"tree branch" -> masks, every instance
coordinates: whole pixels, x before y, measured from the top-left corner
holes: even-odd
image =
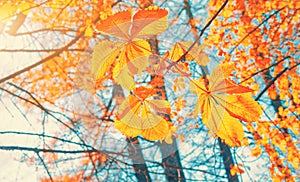
[[[198,37],[197,37],[193,43],[183,55],[176,61],[170,64],[166,69],[169,70],[176,64],[181,61],[185,59],[186,56],[190,51],[197,43],[200,39],[206,30],[211,24],[214,20],[221,12],[224,9],[228,2],[228,0],[226,0],[217,12],[204,27],[201,31]]]
[[[48,168],[43,159],[40,155],[39,152],[36,152],[36,153],[38,157],[41,161],[49,177],[51,181],[51,182],[55,182],[54,181],[50,172],[48,169]]]
[[[272,67],[277,65],[285,60],[289,58],[291,58],[291,56],[287,56],[285,57],[279,61],[273,64],[268,67],[258,71],[256,73],[250,74],[252,75],[240,82],[240,84],[248,80],[254,76],[260,73],[267,71]]]
[[[229,54],[233,54],[232,53],[244,40],[254,32],[262,25],[266,22],[273,16],[275,15],[286,7],[285,5],[284,7],[283,7],[280,9],[271,14],[270,16],[265,19],[258,25],[245,36],[235,45],[229,53]]]
[[[0,79],[0,83],[2,83],[19,75],[30,70],[31,69],[36,67],[54,58],[60,54],[65,51],[71,46],[77,42],[84,34],[84,32],[82,32],[71,41],[66,45],[63,47],[59,49],[54,53],[39,61],[20,70],[3,78]]]

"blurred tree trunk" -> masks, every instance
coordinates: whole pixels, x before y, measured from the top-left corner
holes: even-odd
[[[165,171],[164,172],[168,181],[177,181],[184,182],[185,178],[181,163],[179,152],[177,145],[176,138],[172,137],[172,144],[167,144],[164,140],[159,146],[162,157],[162,164]],[[152,75],[151,86],[155,89],[157,93],[157,98],[155,99],[163,100],[167,100],[167,97],[165,87],[164,79],[163,75]],[[158,46],[158,42],[156,38],[157,37],[152,37],[149,41],[152,51],[158,55],[159,55]],[[163,116],[167,121],[171,122],[170,116]]]
[[[135,175],[138,181],[141,182],[151,182],[151,179],[146,165],[145,162],[141,149],[138,138],[136,137],[134,138],[127,138],[126,140],[128,144],[128,152],[133,164],[133,168],[135,172]]]
[[[231,166],[235,165],[234,164],[233,158],[230,149],[230,147],[223,142],[220,138],[218,138],[219,148],[220,146],[220,151],[223,161],[223,162],[225,169],[228,181],[231,182],[238,182],[238,176],[236,175],[232,176],[230,172]]]
[[[139,141],[137,137],[131,138],[127,137],[126,140],[128,147],[128,151],[129,157],[131,160],[133,164],[133,168],[135,172],[135,175],[138,181],[141,182],[151,182],[151,179],[148,170],[147,166],[145,163],[144,157],[141,149]],[[124,99],[124,94],[121,86],[116,84],[114,86],[113,93],[114,97],[116,97],[119,99]]]

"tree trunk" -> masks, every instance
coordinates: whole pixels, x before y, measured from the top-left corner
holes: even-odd
[[[163,141],[159,146],[161,153],[163,159],[162,160],[163,167],[165,171],[164,172],[166,176],[166,179],[171,182],[176,181],[184,182],[186,180],[185,179],[182,167],[179,153],[177,145],[176,138],[172,137],[172,144],[168,144]],[[165,100],[167,100],[166,92],[165,88],[165,84],[163,75],[152,75],[151,86],[156,90],[157,94],[157,95],[156,99]],[[159,55],[158,46],[158,42],[155,36],[149,40],[149,42],[151,46],[151,50],[158,55]],[[170,116],[169,115],[163,116],[167,121],[171,122]]]
[[[163,159],[162,160],[163,167],[165,171],[166,179],[171,182],[174,181],[178,181],[183,182],[186,180],[185,179],[182,167],[179,153],[177,145],[176,138],[172,137],[172,142],[171,144],[167,144],[167,143],[163,141],[159,146],[161,153]],[[152,77],[152,83],[151,83],[156,90],[158,94],[157,99],[165,100],[167,99],[163,76],[159,75],[156,75]],[[167,121],[171,122],[170,117],[169,115],[165,116],[165,114],[163,117],[168,120]]]
[[[133,165],[133,168],[135,172],[135,175],[136,177],[139,182],[151,182],[151,179],[146,165],[145,162],[142,151],[141,150],[140,144],[137,137],[133,138],[128,138],[127,136],[126,140],[128,145],[128,151],[129,157],[132,161]],[[116,84],[114,86],[113,92],[113,96],[118,100],[117,103],[118,104],[119,104],[120,100],[124,100],[124,94],[121,86]]]
[[[151,182],[151,179],[142,153],[139,142],[137,137],[133,138],[128,138],[126,139],[128,143],[128,152],[133,164],[133,168],[135,172],[135,175],[138,181],[141,182]]]
[[[220,146],[220,151],[223,161],[224,166],[226,171],[227,178],[229,182],[238,182],[238,176],[236,175],[232,176],[230,172],[231,166],[235,165],[234,164],[233,158],[229,147],[219,138],[218,137],[219,148]]]
[[[172,144],[168,144],[163,141],[160,145],[159,145],[162,156],[162,163],[165,170],[164,172],[166,176],[167,181],[172,182],[184,182],[185,180],[184,174],[182,168],[179,152],[177,147],[177,143],[175,138],[173,136],[172,141],[173,141]],[[171,154],[170,151],[173,151]],[[168,156],[163,156],[166,155]]]

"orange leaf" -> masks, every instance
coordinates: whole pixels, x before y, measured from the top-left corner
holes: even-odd
[[[167,29],[168,25],[167,14],[168,16],[168,11],[164,9],[160,9],[156,7],[149,7],[148,9],[140,10],[133,16],[133,22],[131,32],[131,38],[140,37],[150,36],[159,34],[163,32]]]
[[[235,84],[235,83],[228,79],[224,79],[224,77],[222,81],[221,79],[218,83],[215,83],[214,87],[212,89],[213,92],[219,92],[231,94],[238,94],[250,92],[251,92],[255,91],[247,87],[240,85]]]
[[[148,67],[148,57],[152,52],[149,43],[145,40],[138,39],[138,37],[151,36],[162,32],[166,30],[168,25],[167,20],[168,11],[154,7],[148,8],[150,9],[140,10],[133,16],[133,21],[131,18],[132,14],[131,10],[120,12],[113,15],[102,21],[96,25],[97,30],[109,35],[120,38],[124,40],[124,44],[116,42],[117,46],[113,51],[112,49],[114,42],[99,44],[94,51],[93,67],[92,71],[95,75],[96,79],[104,78],[106,72],[110,71],[111,65],[115,64],[112,70],[112,78],[119,84],[125,88],[130,90],[135,88],[134,75],[139,74]],[[90,35],[89,30],[85,34]]]
[[[91,25],[88,25],[85,31],[84,35],[88,37],[94,36],[93,35],[93,28],[92,30]]]
[[[95,26],[100,32],[129,41],[133,40],[133,39],[142,37],[155,35],[161,33],[167,29],[168,24],[167,19],[168,11],[166,10],[155,7],[154,9],[153,7],[148,9],[140,10],[134,15],[132,19],[131,18],[132,14],[131,10],[120,12],[108,17],[107,19],[101,21]]]
[[[234,117],[248,122],[257,121],[259,120],[261,113],[262,115],[262,110],[259,105],[250,95],[251,94],[245,94],[241,95],[233,95],[227,96],[224,104],[227,111],[230,115]]]
[[[236,166],[235,165],[230,167],[231,168],[230,171],[231,175],[234,176],[237,174],[241,174],[244,173],[244,170],[240,168],[240,165]]]
[[[258,146],[256,146],[256,147],[250,150],[251,151],[251,155],[255,157],[257,157],[262,153],[262,149]]]
[[[131,16],[132,12],[129,10],[125,11],[119,12],[111,16],[110,16],[106,19],[101,21],[96,25],[96,29],[101,32],[113,36],[126,40],[130,39],[129,38],[129,30],[131,23]]]

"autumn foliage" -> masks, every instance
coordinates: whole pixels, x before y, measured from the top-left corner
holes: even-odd
[[[180,9],[188,11],[183,21],[180,12],[172,11],[170,7],[155,3],[135,2],[140,6],[134,7],[120,1],[52,1],[41,3],[29,1],[2,3],[0,10],[0,34],[14,15],[30,15],[30,23],[34,23],[43,30],[57,31],[65,40],[50,48],[49,53],[42,55],[40,64],[30,67],[19,74],[5,80],[12,79],[13,84],[9,82],[1,84],[2,91],[16,97],[18,92],[22,91],[21,101],[29,111],[35,105],[48,114],[53,112],[42,105],[53,107],[71,119],[64,123],[58,118],[52,115],[66,131],[74,132],[87,151],[80,161],[81,169],[74,173],[45,178],[41,181],[70,181],[91,180],[97,179],[98,170],[118,160],[111,156],[118,152],[122,158],[124,149],[109,153],[105,149],[104,139],[108,133],[126,138],[127,142],[134,137],[144,142],[171,145],[178,139],[184,143],[188,132],[196,131],[200,128],[207,133],[211,139],[220,139],[230,150],[247,149],[253,158],[268,157],[268,176],[275,181],[297,181],[300,162],[298,141],[300,128],[299,117],[300,109],[299,46],[299,13],[300,3],[296,1],[233,0],[227,1],[210,0],[207,6],[208,18],[199,20],[193,16],[188,1],[183,1],[185,5]],[[179,26],[182,20],[188,30],[188,36],[172,40],[163,40]],[[236,160],[234,165],[230,163],[227,175],[236,176],[244,174],[249,168]],[[44,158],[49,164],[59,161],[60,156],[45,154]],[[7,32],[15,36],[23,21]],[[77,132],[81,128],[90,134],[80,138]],[[56,139],[48,148],[56,146],[61,141]],[[75,106],[67,107],[70,97]],[[88,174],[84,169],[92,166]]]

